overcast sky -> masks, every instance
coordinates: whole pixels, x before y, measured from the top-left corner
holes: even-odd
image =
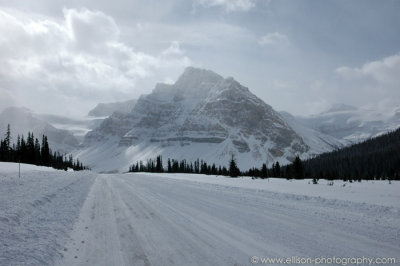
[[[174,82],[186,66],[195,66],[210,69],[226,77],[232,76],[259,97],[278,110],[285,110],[298,115],[304,115],[319,112],[334,103],[344,103],[359,106],[400,98],[400,1],[301,0],[297,1],[237,0],[112,0],[37,0],[33,1],[17,0],[0,0],[0,109],[10,105],[25,106],[37,112],[76,116],[84,115],[99,102],[110,102],[137,98],[142,94],[151,92],[157,82]]]

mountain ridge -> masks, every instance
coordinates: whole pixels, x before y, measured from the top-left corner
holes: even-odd
[[[271,165],[273,161],[289,162],[297,154],[305,154],[309,148],[303,141],[272,107],[261,100],[238,82],[232,78],[224,78],[211,71],[191,67],[186,69],[174,84],[157,84],[150,94],[141,96],[129,114],[114,113],[97,128],[86,135],[84,143],[85,150],[78,154],[89,159],[99,145],[105,150],[115,153],[121,160],[127,162],[118,169],[126,167],[139,156],[128,157],[129,151],[136,152],[144,159],[156,155],[150,154],[149,149],[156,151],[161,154],[177,158],[194,159],[198,158],[209,159],[225,164],[232,155],[236,156],[239,164],[246,168],[267,162]],[[197,149],[197,153],[192,153],[193,149]],[[104,160],[96,156],[100,161]],[[91,161],[96,164],[95,160]]]
[[[211,163],[226,165],[233,154],[237,158],[239,166],[245,170],[253,166],[259,167],[263,162],[269,165],[278,160],[281,164],[290,163],[297,154],[303,159],[334,150],[383,134],[400,126],[400,105],[396,103],[356,107],[345,104],[335,104],[323,112],[306,117],[302,116],[294,116],[284,111],[279,113],[232,77],[225,78],[210,70],[188,67],[174,84],[157,83],[151,93],[141,96],[137,99],[97,105],[100,116],[93,116],[77,119],[53,115],[37,114],[25,108],[10,109],[7,116],[14,117],[10,120],[13,133],[20,133],[34,130],[35,136],[40,137],[43,132],[35,129],[38,125],[51,131],[50,141],[56,140],[51,145],[64,152],[72,152],[98,171],[125,171],[131,162],[155,157],[160,154],[167,158],[194,160],[199,158]],[[24,127],[13,127],[14,121],[23,121]],[[1,131],[5,130],[7,122],[2,123],[0,118]],[[76,137],[72,144],[64,142],[72,137]],[[18,114],[12,116],[12,109]],[[77,146],[82,139],[82,144]]]

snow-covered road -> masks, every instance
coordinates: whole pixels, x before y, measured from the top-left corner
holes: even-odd
[[[400,209],[396,206],[375,205],[370,203],[269,191],[265,189],[248,188],[226,184],[222,181],[218,183],[196,182],[192,180],[180,180],[164,176],[137,174],[106,174],[98,175],[81,210],[79,219],[63,252],[63,259],[58,262],[59,265],[251,265],[250,260],[251,256],[266,257],[366,257],[370,258],[385,257],[396,257],[399,263],[400,245]],[[248,178],[247,182],[254,182]]]

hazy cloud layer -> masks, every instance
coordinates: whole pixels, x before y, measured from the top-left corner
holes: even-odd
[[[340,76],[336,87],[341,86],[342,91],[347,93],[343,97],[347,97],[356,103],[360,104],[392,101],[395,100],[400,104],[400,91],[399,87],[400,81],[400,54],[397,54],[378,60],[366,63],[358,67],[353,67],[341,66],[336,69],[336,74]]]
[[[69,115],[82,115],[99,102],[109,102],[137,98],[142,94],[149,93],[157,82],[174,82],[186,65],[192,65],[211,69],[225,76],[232,76],[277,110],[284,110],[297,114],[308,114],[318,112],[338,102],[357,106],[399,98],[400,16],[400,1],[386,0],[384,5],[374,0],[339,1],[333,0],[320,1],[242,0],[150,0],[146,1],[106,0],[39,0],[35,1],[15,0],[0,0],[0,110],[9,105],[23,105],[36,111]]]
[[[251,9],[255,6],[255,0],[195,0],[195,4],[200,5],[207,7],[213,7],[217,6],[225,8],[226,11],[247,11]]]
[[[2,79],[3,95],[16,95],[21,104],[26,104],[34,108],[42,109],[32,101],[36,101],[40,105],[44,104],[42,98],[51,98],[54,106],[62,106],[72,111],[77,110],[76,106],[81,100],[83,105],[89,102],[93,104],[97,101],[112,101],[125,94],[130,97],[137,96],[140,90],[135,89],[140,80],[152,77],[156,73],[168,79],[168,73],[180,72],[186,66],[190,65],[191,61],[180,48],[179,42],[172,42],[158,55],[152,55],[138,51],[119,40],[120,31],[114,19],[102,12],[85,9],[63,9],[64,19],[59,22],[47,19],[36,20],[30,19],[22,19],[0,10],[0,28],[3,37],[0,43],[1,58],[0,73]]]
[[[376,86],[390,91],[390,90],[399,92],[400,62],[400,54],[396,54],[391,56],[383,58],[383,59],[367,63],[358,68],[345,67],[345,66],[337,68],[336,72],[345,78],[351,80],[362,82],[369,82],[373,81]]]
[[[286,46],[290,44],[290,42],[287,36],[278,32],[272,32],[274,33],[269,33],[265,35],[260,38],[259,43],[262,46]]]

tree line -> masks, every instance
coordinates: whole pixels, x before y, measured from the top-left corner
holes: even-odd
[[[400,180],[400,128],[394,131],[365,141],[351,146],[327,153],[321,154],[314,158],[303,161],[304,169],[304,175],[316,179],[331,179],[354,180],[368,180],[379,179]]]
[[[164,170],[162,156],[160,155],[153,159],[148,159],[145,164],[141,161],[137,161],[136,163],[129,167],[129,172],[153,172],[160,173],[164,172],[169,173],[186,173],[195,174],[218,175],[229,176],[233,177],[237,177],[242,174],[237,165],[236,160],[233,156],[229,164],[229,168],[222,166],[214,164],[208,164],[205,161],[198,159],[193,162],[189,162],[185,160],[180,160],[172,159],[168,158],[166,170],[165,168]]]
[[[0,140],[0,161],[7,162],[17,162],[52,167],[58,169],[66,169],[71,168],[77,171],[89,169],[81,163],[78,159],[74,160],[72,155],[66,156],[62,155],[58,152],[52,152],[48,142],[47,136],[42,135],[41,143],[38,138],[34,137],[33,133],[29,132],[26,139],[22,136],[18,135],[16,143],[12,143],[10,125],[8,125],[7,130],[5,134],[5,138]]]
[[[222,166],[217,166],[198,159],[194,162],[190,162],[183,160],[167,159],[167,169],[164,169],[161,154],[155,159],[150,159],[145,163],[139,161],[128,169],[131,172],[156,172],[179,173],[192,173],[212,175],[219,175],[235,177],[242,175],[263,178],[274,177],[292,179],[297,179],[312,178],[316,183],[318,179],[341,179],[345,181],[350,180],[368,180],[379,179],[400,180],[400,128],[395,131],[365,141],[354,145],[330,152],[321,154],[315,157],[302,161],[299,156],[296,156],[292,163],[282,166],[277,162],[273,163],[269,169],[266,162],[259,168],[254,167],[246,171],[240,171],[233,156],[229,163],[229,167]]]
[[[190,162],[186,160],[167,159],[167,167],[163,168],[163,160],[161,155],[157,155],[156,159],[147,159],[146,162],[138,161],[129,167],[129,172],[139,172],[170,173],[182,173],[195,174],[218,175],[234,177],[242,176],[250,176],[262,178],[273,177],[281,177],[285,176],[281,169],[279,162],[274,163],[271,168],[267,168],[266,163],[259,169],[255,167],[247,171],[243,172],[238,168],[235,157],[232,155],[228,168],[224,166],[214,164],[210,164],[203,160],[198,159],[193,162]],[[300,160],[297,156],[295,160]]]

